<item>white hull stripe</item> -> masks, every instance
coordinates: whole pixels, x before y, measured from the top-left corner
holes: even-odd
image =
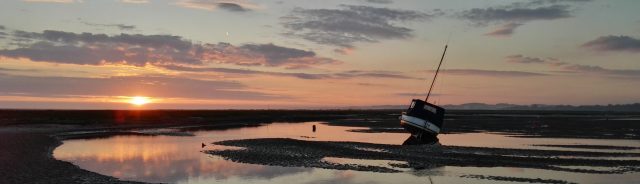
[[[436,133],[438,133],[440,132],[440,128],[428,121],[418,118],[406,115],[402,115],[401,118],[402,121],[417,128]]]

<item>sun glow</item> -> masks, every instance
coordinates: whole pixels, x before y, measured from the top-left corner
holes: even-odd
[[[132,105],[140,106],[150,103],[151,101],[149,97],[139,96],[134,96],[136,97],[131,97],[131,100],[130,98],[129,103],[134,104]]]

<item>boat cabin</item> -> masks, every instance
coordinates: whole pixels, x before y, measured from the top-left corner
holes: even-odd
[[[442,128],[443,123],[444,119],[445,109],[441,107],[432,104],[419,99],[413,99],[409,108],[406,112],[406,115],[426,120],[437,126],[438,128]]]

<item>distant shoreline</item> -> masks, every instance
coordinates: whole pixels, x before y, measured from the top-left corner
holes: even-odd
[[[591,111],[622,112],[640,112],[640,103],[618,104],[594,105],[561,105],[539,104],[533,104],[525,105],[502,103],[495,104],[477,103],[467,103],[454,105],[451,104],[439,105],[448,110],[486,110],[541,111],[583,111],[587,112]],[[212,108],[197,108],[191,109],[187,108],[183,109],[159,108],[126,108],[120,109],[98,108],[45,108],[6,108],[0,107],[0,111],[5,110],[42,110],[63,111],[67,110],[72,111],[114,111],[143,110],[147,111],[151,110],[166,111],[337,111],[360,110],[405,110],[408,105],[373,105],[371,106],[353,106],[331,107],[288,108],[222,108],[218,109]]]

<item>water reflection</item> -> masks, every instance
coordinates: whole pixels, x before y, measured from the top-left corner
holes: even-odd
[[[335,141],[352,141],[377,143],[396,144],[406,135],[391,133],[379,134],[357,133],[347,132],[353,127],[328,126],[318,122],[310,122],[308,123],[278,123],[257,127],[249,127],[219,131],[203,131],[193,132],[195,136],[116,136],[104,139],[68,140],[54,151],[54,157],[61,160],[69,161],[87,170],[128,180],[152,182],[191,183],[199,181],[220,180],[228,180],[239,177],[245,179],[270,179],[303,172],[311,172],[312,168],[280,167],[236,163],[200,152],[206,149],[228,149],[230,148],[208,143],[225,140],[256,138],[281,137],[310,140]],[[316,132],[312,131],[312,125],[316,125]],[[207,145],[204,149],[200,146],[203,142]]]
[[[322,141],[344,141],[389,144],[401,144],[408,134],[400,133],[365,133],[351,132],[347,130],[361,129],[366,130],[367,128],[350,127],[342,126],[330,126],[320,122],[309,122],[307,123],[275,123],[264,126],[256,127],[247,127],[218,131],[203,131],[195,132],[196,137],[200,137],[210,142],[221,140],[243,139],[262,138],[287,138]],[[316,131],[313,131],[312,126],[316,125]]]
[[[150,182],[182,182],[188,179],[197,177],[202,178],[227,179],[231,177],[258,178],[267,179],[288,174],[309,171],[309,168],[270,167],[258,165],[236,163],[205,154],[200,153],[201,149],[197,145],[193,145],[193,137],[185,137],[158,136],[154,137],[132,136],[118,136],[106,139],[78,140],[66,141],[62,146],[55,150],[54,154],[57,159],[69,161],[85,169],[123,179]]]

